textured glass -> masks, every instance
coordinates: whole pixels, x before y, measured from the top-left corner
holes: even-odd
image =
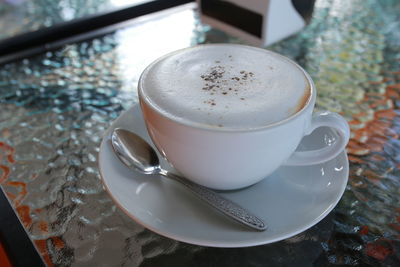
[[[150,0],[2,0],[0,3],[0,40],[14,36],[23,33],[37,30],[41,28],[52,26],[56,24],[91,15],[98,13],[110,11],[120,8],[149,1]]]
[[[137,101],[136,87],[139,76],[144,67],[157,57],[173,50],[204,42],[241,42],[199,23],[194,9],[183,9],[131,25],[114,33],[89,41],[68,45],[61,49],[0,66],[0,183],[34,243],[48,265],[67,266],[333,266],[341,265],[360,266],[400,266],[400,110],[400,1],[344,0],[317,0],[312,22],[299,33],[274,45],[269,48],[290,57],[305,67],[313,78],[318,88],[317,109],[327,109],[342,113],[351,125],[352,135],[347,149],[350,162],[349,182],[343,197],[332,213],[315,226],[299,235],[277,243],[249,248],[227,249],[210,248],[186,244],[157,235],[134,222],[116,207],[102,187],[97,166],[97,155],[102,135],[116,117]]]

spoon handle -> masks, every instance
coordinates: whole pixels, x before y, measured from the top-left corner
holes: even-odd
[[[207,188],[194,183],[184,178],[169,172],[165,171],[161,172],[161,174],[167,177],[179,182],[185,186],[189,189],[199,198],[207,203],[211,206],[224,214],[234,220],[255,230],[262,231],[266,230],[267,226],[263,220],[252,214],[248,211],[232,201],[225,198],[213,191]]]

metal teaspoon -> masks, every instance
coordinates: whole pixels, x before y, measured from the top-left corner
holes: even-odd
[[[129,168],[140,172],[144,174],[158,174],[181,183],[199,198],[207,203],[212,207],[234,220],[253,229],[260,231],[264,231],[267,227],[263,220],[262,220],[237,204],[225,198],[213,191],[190,181],[184,178],[169,172],[161,168],[158,157],[155,151],[147,142],[137,135],[129,131],[118,128],[113,131],[111,138],[112,147],[120,160]]]

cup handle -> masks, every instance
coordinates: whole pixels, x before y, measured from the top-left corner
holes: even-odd
[[[314,114],[311,123],[309,127],[306,131],[305,135],[309,135],[316,129],[323,126],[329,127],[335,129],[338,134],[338,139],[332,144],[320,149],[308,151],[302,151],[294,152],[284,165],[296,166],[300,166],[317,164],[325,162],[330,160],[336,157],[340,153],[344,150],[349,140],[350,135],[350,131],[349,126],[346,120],[341,116],[339,114],[327,111],[319,112]]]

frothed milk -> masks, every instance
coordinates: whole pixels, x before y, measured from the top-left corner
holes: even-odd
[[[152,64],[142,74],[139,92],[145,100],[161,113],[172,119],[181,123],[206,127],[233,129],[251,129],[263,127],[285,119],[299,111],[308,101],[310,93],[310,86],[303,72],[296,64],[281,56],[266,50],[252,47],[231,45],[205,45],[178,51],[163,57]]]

